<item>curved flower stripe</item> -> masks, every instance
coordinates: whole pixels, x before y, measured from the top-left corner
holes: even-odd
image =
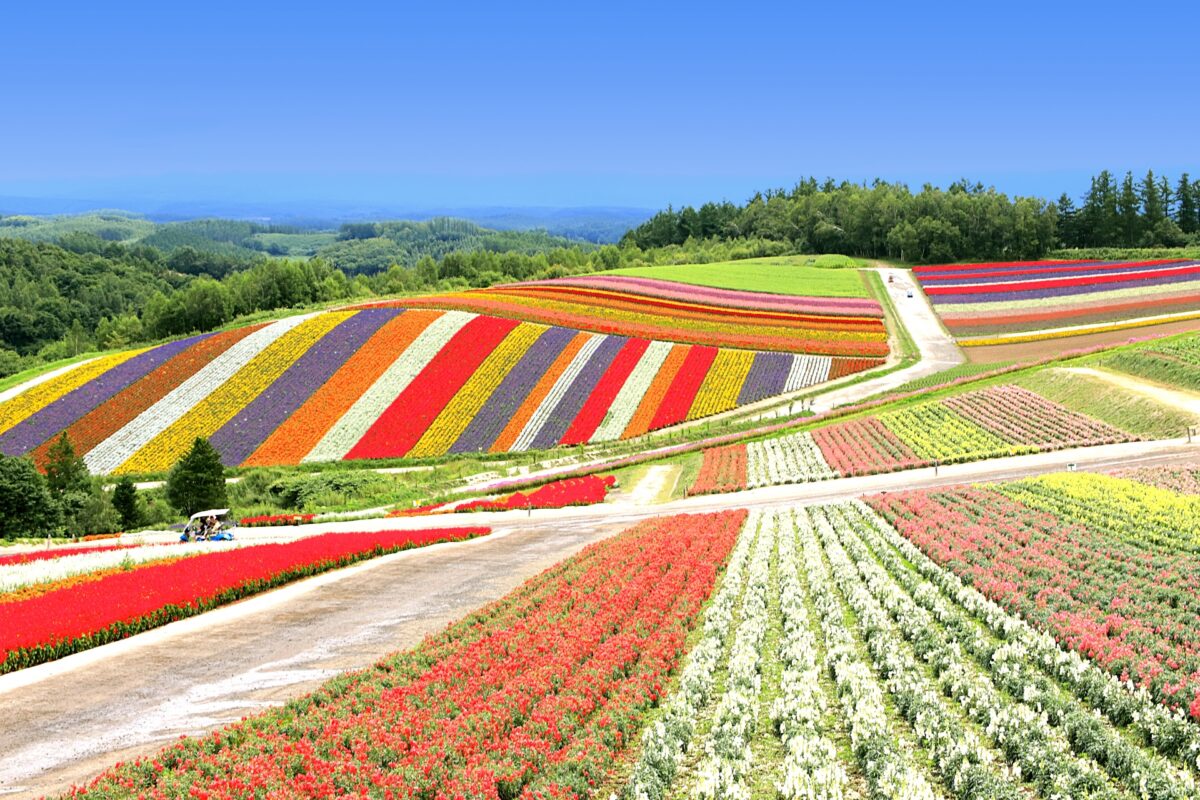
[[[484,452],[490,449],[507,426],[517,418],[522,407],[539,382],[551,369],[561,353],[577,336],[577,331],[553,326],[546,330],[528,349],[517,364],[511,369],[484,404],[482,409],[472,418],[463,432],[450,448],[451,453]]]
[[[534,436],[531,446],[536,449],[545,449],[560,443],[568,428],[609,367],[628,340],[624,337],[611,336],[603,338],[590,359],[583,366],[555,405],[544,423]]]
[[[35,386],[0,405],[0,434],[16,426],[29,417],[111,369],[149,350],[149,347],[127,352],[96,358],[58,377]]]
[[[218,356],[262,326],[257,325],[214,334],[199,341],[85,415],[66,430],[78,455],[83,456],[172,391]],[[37,447],[32,456],[36,464],[44,468],[52,439]]]
[[[650,343],[640,339],[632,339],[627,341],[596,385],[587,396],[585,402],[559,443],[567,446],[591,441],[599,426],[605,419],[617,396],[628,380],[632,372],[639,364]]]
[[[394,351],[382,355],[392,360],[389,366],[329,429],[315,446],[302,460],[306,462],[342,459],[363,437],[380,416],[437,355],[440,351],[475,315],[462,312],[449,312],[435,315],[431,318],[419,312],[407,312],[400,317],[419,331],[397,356]]]
[[[948,304],[939,305],[935,303],[935,307],[939,314],[951,319],[970,315],[993,316],[1004,316],[1006,312],[1026,313],[1044,310],[1069,309],[1094,306],[1121,299],[1149,301],[1159,298],[1170,298],[1178,295],[1190,296],[1200,292],[1200,281],[1189,281],[1165,286],[1153,285],[1124,287],[1116,289],[1109,289],[1062,298],[1058,297],[1033,297],[1015,300]]]
[[[692,420],[702,417],[720,413],[736,407],[738,396],[753,364],[755,354],[749,351],[724,349],[719,351],[702,383],[688,412],[687,419]]]
[[[330,430],[375,383],[395,361],[439,315],[435,312],[419,311],[402,312],[382,326],[327,382],[278,428],[242,463],[246,466],[262,466],[297,463],[312,451]]]
[[[566,285],[622,291],[656,297],[744,309],[754,309],[824,315],[883,316],[882,308],[876,300],[864,298],[840,298],[773,294],[753,291],[724,289],[685,284],[657,279],[631,276],[630,275],[583,275],[543,280],[520,285]]]
[[[1074,265],[1044,269],[1032,268],[1013,270],[990,270],[922,276],[920,281],[934,286],[953,285],[985,285],[991,283],[1019,283],[1026,279],[1037,280],[1047,278],[1080,277],[1095,275],[1112,275],[1116,274],[1133,275],[1138,273],[1156,270],[1161,265],[1149,264],[1132,264],[1125,262],[1100,262],[1087,265]],[[1179,265],[1187,264],[1183,259],[1169,263]]]
[[[307,400],[354,353],[385,323],[396,316],[397,312],[390,309],[367,309],[355,313],[338,324],[309,348],[260,394],[211,436],[210,442],[221,455],[225,466],[236,466],[246,459],[276,428]]]
[[[832,372],[833,360],[826,356],[816,356],[796,355],[793,361],[784,386],[784,392],[788,393],[829,380]]]
[[[547,421],[551,413],[561,400],[569,387],[595,353],[606,337],[595,335],[588,335],[588,337],[540,400],[535,410],[509,449],[517,451],[529,450],[532,446],[534,439]]]
[[[1002,334],[1017,328],[1028,328],[1033,323],[1045,323],[1039,327],[1055,327],[1057,322],[1063,325],[1078,325],[1121,321],[1140,311],[1142,316],[1176,312],[1200,306],[1200,291],[1182,293],[1167,293],[1140,300],[1099,304],[1088,306],[1052,306],[1043,311],[1024,313],[1002,313],[985,316],[950,314],[943,314],[943,322],[955,333],[973,335]]]
[[[647,316],[644,310],[616,311],[612,310],[596,311],[594,306],[585,303],[567,304],[570,308],[560,308],[542,299],[495,297],[480,293],[404,299],[404,305],[443,308],[469,309],[474,312],[587,330],[609,335],[619,335],[743,349],[783,351],[852,356],[858,355],[887,356],[887,332],[879,320],[872,320],[873,330],[815,330],[788,328],[766,328],[757,324],[740,325],[717,321],[691,322],[673,317]]]
[[[399,457],[408,454],[428,427],[487,358],[520,323],[514,320],[489,317],[476,317],[463,326],[455,336],[440,349],[429,363],[378,417],[360,440],[346,455],[346,459]]]
[[[1001,302],[1031,299],[1049,299],[1061,302],[1083,295],[1094,293],[1099,287],[1090,283],[1077,282],[1072,284],[1038,288],[1008,286],[1006,291],[996,291],[985,294],[974,294],[962,293],[939,295],[931,298],[937,308],[952,308],[957,305],[979,302],[982,297],[991,302]],[[1200,280],[1200,266],[1187,272],[1134,278],[1121,277],[1125,280],[1102,285],[1110,292],[1121,292],[1140,287],[1159,287],[1161,291],[1177,291],[1181,287]]]
[[[108,370],[23,420],[0,436],[0,451],[8,455],[23,455],[71,426],[88,413],[187,348],[211,335],[207,334],[176,341],[147,350]]]
[[[651,383],[621,438],[631,438],[642,435],[650,430],[658,409],[692,349],[690,345],[678,345],[673,346]]]
[[[289,318],[272,323],[257,330],[234,344],[107,439],[102,442],[83,457],[88,467],[93,473],[106,473],[116,469],[161,433],[169,428],[192,408],[206,398],[268,346],[312,316],[308,315]]]
[[[444,407],[408,453],[409,458],[443,454],[459,438],[469,424],[482,410],[485,404],[503,379],[547,328],[533,323],[519,323],[487,357],[471,375],[463,386]]]
[[[1059,277],[1036,280],[1013,281],[993,284],[974,284],[951,286],[932,286],[925,288],[926,294],[932,296],[961,296],[985,294],[1005,294],[1016,291],[1056,290],[1119,283],[1133,283],[1174,279],[1195,280],[1200,271],[1200,262],[1182,266],[1173,266],[1139,272],[1116,270],[1109,271],[1104,274],[1079,277]]]
[[[754,361],[738,394],[736,402],[739,406],[756,402],[763,399],[784,393],[791,369],[797,358],[810,358],[806,356],[795,356],[787,353],[759,352],[755,354]]]
[[[591,334],[578,332],[561,350],[551,364],[527,395],[499,435],[489,448],[489,452],[506,452],[512,449],[539,410],[549,394],[554,390],[565,371],[571,368],[580,351],[596,338]]]
[[[696,346],[691,349],[666,393],[651,423],[651,428],[656,429],[684,421],[707,374],[718,354],[717,348]]]
[[[958,340],[958,344],[965,347],[974,347],[1031,342],[1051,339],[1116,331],[1163,324],[1170,322],[1200,319],[1200,311],[1190,313],[1176,314],[1164,317],[1137,319],[1126,322],[1103,325],[1083,326],[1074,328],[1053,330],[1034,334],[1017,334],[1005,336]]]
[[[293,363],[328,332],[355,313],[343,311],[326,313],[308,317],[266,346],[236,372],[218,385],[214,385],[208,395],[147,443],[114,471],[118,473],[161,471],[169,469],[196,437],[207,439],[227,423],[285,372]]]
[[[604,419],[591,438],[592,442],[609,441],[619,439],[629,426],[642,401],[673,347],[670,342],[654,341],[648,345],[634,369],[612,402],[609,414]]]
[[[912,273],[922,277],[950,274],[967,271],[989,270],[990,271],[1001,270],[1020,271],[1028,268],[1053,269],[1069,266],[1077,266],[1084,267],[1107,263],[1121,263],[1087,259],[1064,259],[1051,260],[1003,262],[994,262],[970,264],[955,264],[921,265],[912,267]],[[1162,261],[1137,262],[1146,264],[1173,263],[1178,259],[1167,259]]]

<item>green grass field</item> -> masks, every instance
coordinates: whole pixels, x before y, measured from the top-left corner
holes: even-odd
[[[1169,438],[1183,436],[1187,427],[1200,421],[1191,415],[1160,404],[1144,396],[1123,390],[1095,377],[1050,368],[1037,371],[1021,377],[1013,382],[1072,409],[1137,435],[1155,438]]]
[[[871,294],[856,268],[860,263],[843,256],[784,256],[699,264],[625,268],[608,271],[600,274],[623,275],[652,278],[708,287],[806,296],[869,298]]]

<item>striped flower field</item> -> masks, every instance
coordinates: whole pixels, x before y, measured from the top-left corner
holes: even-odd
[[[335,460],[438,456],[451,453],[520,451],[632,438],[647,432],[719,413],[879,365],[879,356],[745,349],[739,336],[713,328],[706,344],[588,330],[583,320],[570,327],[469,310],[372,306],[303,315],[100,358],[42,383],[0,405],[0,452],[45,462],[49,443],[64,430],[94,473],[149,473],[167,470],[196,436],[210,439],[227,465],[264,466]],[[804,341],[793,337],[787,347],[800,347]],[[779,298],[782,304],[807,298]]]
[[[926,266],[914,268],[914,273],[949,331],[965,345],[997,344],[1043,332],[1039,339],[1094,332],[1142,318],[1165,317],[1184,318],[1200,314],[1200,261],[1177,259],[1139,262],[1057,261]]]

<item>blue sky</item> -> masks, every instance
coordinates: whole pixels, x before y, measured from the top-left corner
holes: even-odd
[[[255,3],[21,3],[5,8],[0,129],[0,195],[155,200],[321,201],[419,207],[497,205],[626,205],[647,207],[745,197],[756,188],[790,185],[802,175],[946,182],[963,175],[1015,192],[1084,191],[1087,176],[1101,168],[1200,173],[1200,13],[1195,2],[1105,3],[548,3]]]

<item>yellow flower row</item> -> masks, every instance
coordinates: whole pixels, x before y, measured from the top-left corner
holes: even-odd
[[[522,323],[508,334],[441,411],[413,448],[406,455],[413,458],[443,454],[456,442],[472,420],[482,411],[486,402],[505,377],[540,336],[547,330],[547,326],[533,323]]]
[[[260,352],[223,384],[214,387],[206,399],[196,405],[117,468],[114,473],[162,471],[168,469],[197,437],[208,438],[234,417],[277,379],[301,356],[331,330],[356,312],[342,311],[320,314],[300,324]]]
[[[730,410],[736,407],[738,396],[755,359],[755,352],[742,350],[720,349],[698,391],[687,416],[688,421]]]
[[[976,347],[1023,343],[1124,330],[1200,318],[1200,311],[1153,318],[1146,318],[1122,322],[1058,330],[1044,331],[1040,333],[965,339],[956,340],[959,345],[965,347]]]
[[[14,397],[0,405],[0,433],[7,431],[35,413],[102,374],[128,360],[149,350],[149,347],[97,358],[78,366],[64,374],[41,383]]]

